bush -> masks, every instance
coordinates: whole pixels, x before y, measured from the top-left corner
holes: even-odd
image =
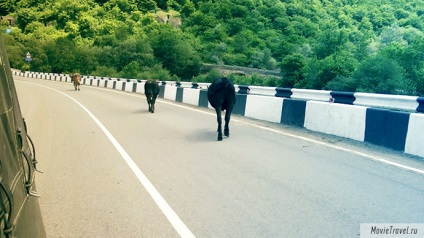
[[[271,87],[278,87],[279,85],[279,79],[272,77],[270,77],[265,80],[265,85]]]
[[[298,83],[303,80],[303,69],[306,65],[306,61],[304,56],[296,53],[297,54],[288,55],[283,59],[280,65],[281,69],[281,72],[283,76],[283,81],[281,82],[281,86],[286,87],[293,87]]]
[[[354,79],[352,78],[345,77],[341,76],[336,76],[334,79],[329,81],[326,85],[324,89],[327,90],[339,91],[343,91],[354,92],[356,89],[356,83]]]
[[[163,81],[177,81],[178,79],[178,77],[174,75],[171,75],[169,71],[168,70],[163,68],[162,65],[157,64],[152,67],[143,69],[140,75],[141,79],[155,79]]]
[[[217,78],[221,78],[223,76],[221,72],[220,71],[216,69],[212,69],[206,76],[204,79],[205,81],[203,82],[207,82],[211,83]]]
[[[115,69],[106,67],[104,66],[99,66],[95,71],[91,72],[90,76],[91,75],[93,76],[106,77],[119,77],[119,75]]]
[[[393,94],[409,94],[415,90],[412,85],[405,77],[403,70],[394,60],[381,56],[377,55],[369,58],[363,62],[360,66],[357,71],[354,72],[353,77],[356,81],[358,91],[374,93]]]

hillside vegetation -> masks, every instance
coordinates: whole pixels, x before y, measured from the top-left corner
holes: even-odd
[[[3,20],[0,26],[4,36],[11,66],[16,69],[60,73],[78,72],[89,75],[130,78],[154,78],[163,80],[208,81],[220,73],[214,70],[207,72],[202,67],[203,63],[223,65],[231,65],[271,70],[281,69],[282,79],[266,78],[255,75],[248,77],[230,75],[236,82],[242,84],[351,91],[417,95],[424,95],[424,0],[225,0],[0,0],[0,15],[13,17],[15,21],[11,28],[8,20]],[[29,63],[24,60],[26,52],[30,52],[33,60]]]

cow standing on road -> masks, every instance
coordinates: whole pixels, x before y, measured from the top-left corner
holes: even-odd
[[[71,81],[73,82],[75,89],[76,90],[80,91],[80,89],[81,75],[78,73],[74,73],[76,74],[71,75]]]
[[[147,98],[147,102],[149,107],[149,112],[154,113],[155,107],[155,102],[158,95],[159,95],[160,89],[158,82],[155,80],[148,80],[145,84],[144,86],[146,98]]]
[[[218,78],[214,80],[212,84],[208,88],[208,100],[212,107],[215,109],[217,117],[218,127],[217,131],[218,133],[218,141],[222,141],[222,128],[221,123],[222,125],[221,111],[226,111],[225,115],[225,119],[224,134],[225,136],[229,137],[229,124],[232,110],[236,102],[235,91],[234,85],[232,81],[225,77],[221,77],[223,78]]]

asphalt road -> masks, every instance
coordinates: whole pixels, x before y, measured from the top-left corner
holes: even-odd
[[[72,84],[39,79],[29,79],[14,76],[23,115],[28,125],[28,131],[36,146],[38,166],[44,173],[35,175],[44,222],[49,237],[292,237],[359,237],[360,223],[424,223],[424,159],[405,155],[397,152],[354,141],[241,117],[233,116],[230,125],[231,136],[220,142],[216,141],[216,118],[212,110],[194,107],[158,98],[155,114],[149,113],[145,97],[141,95],[82,85],[80,91],[74,91]]]

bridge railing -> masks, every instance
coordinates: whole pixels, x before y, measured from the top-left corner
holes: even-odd
[[[415,96],[389,95],[365,93],[287,88],[235,85],[237,89],[237,102],[233,110],[234,114],[270,122],[305,128],[310,130],[343,137],[364,142],[368,142],[418,156],[424,157],[424,147],[422,143],[424,139],[424,98]],[[161,89],[159,97],[170,100],[201,107],[211,107],[207,99],[207,89],[210,83],[161,81]],[[146,80],[83,76],[81,84],[129,92],[144,94],[144,85]],[[71,82],[69,74],[51,74],[32,72],[21,72],[16,70],[11,73],[20,76],[67,82]]]
[[[269,87],[255,86],[236,85],[239,93],[242,93],[254,95],[262,95],[279,97],[306,100],[310,100],[330,102],[345,104],[361,105],[365,106],[413,112],[424,112],[424,97],[397,95],[391,95],[367,93],[353,92],[342,92],[323,90]],[[14,70],[12,70],[15,75],[36,78],[47,79],[59,81],[70,82],[70,76],[66,74],[45,73]],[[188,82],[166,81],[161,81],[164,85],[187,88],[207,89],[210,83]],[[92,80],[106,80],[131,82],[144,81],[139,79],[129,79],[91,76],[83,76],[83,79]],[[113,88],[114,83],[110,83],[105,87]]]

